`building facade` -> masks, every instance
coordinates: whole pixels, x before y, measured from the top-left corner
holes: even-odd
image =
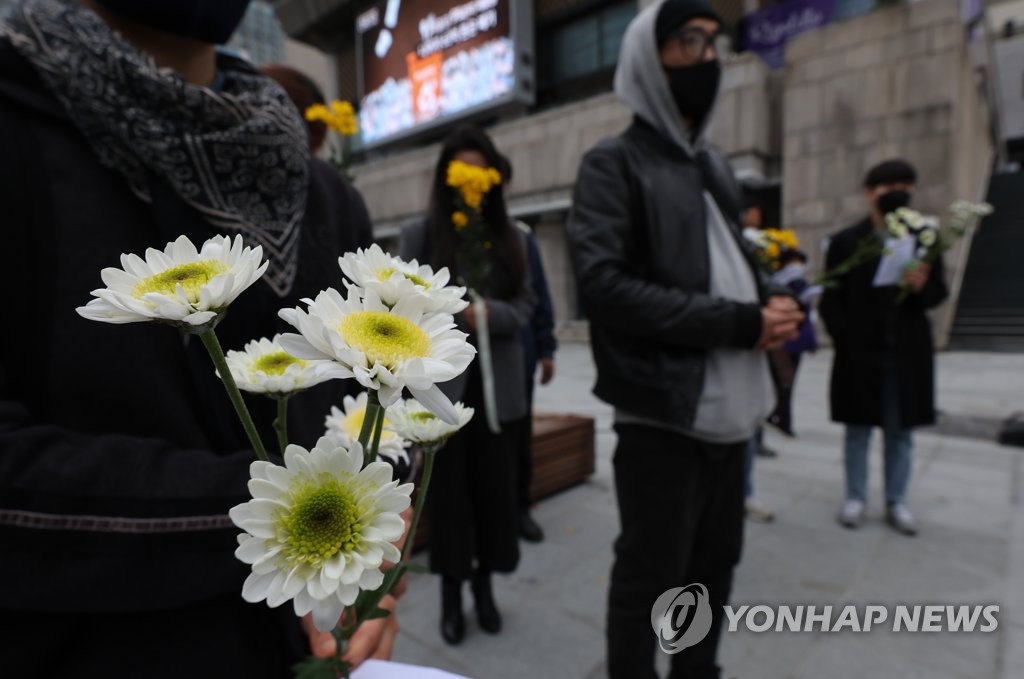
[[[971,40],[956,0],[925,0],[877,10],[863,16],[795,32],[785,47],[783,68],[772,69],[755,53],[726,54],[720,99],[708,135],[728,154],[741,183],[778,201],[778,222],[796,229],[814,265],[819,265],[828,235],[866,213],[860,183],[869,166],[888,157],[903,156],[922,169],[919,209],[939,214],[953,198],[981,199],[988,181],[994,151],[986,97],[971,50]],[[619,42],[626,25],[640,7],[632,1],[534,0],[537,96],[532,107],[483,121],[516,170],[508,201],[514,215],[534,226],[551,281],[562,335],[580,335],[581,326],[564,234],[577,168],[585,150],[628,126],[631,117],[610,91]],[[379,237],[393,236],[401,222],[424,212],[437,151],[436,137],[368,153],[357,171],[357,184],[367,200]],[[354,22],[361,9],[356,0],[325,2],[286,0],[277,6],[287,31],[338,55],[338,94],[359,101]],[[948,255],[955,291],[966,260],[966,243]],[[719,2],[716,7],[727,19],[739,22],[746,8],[741,3]],[[862,14],[872,3],[843,3],[844,15]],[[940,329],[948,326],[949,310],[939,315]]]

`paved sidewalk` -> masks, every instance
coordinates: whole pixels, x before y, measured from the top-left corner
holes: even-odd
[[[869,522],[858,531],[843,530],[834,519],[842,495],[841,428],[828,421],[827,382],[831,354],[822,352],[803,361],[795,395],[797,440],[787,440],[769,433],[766,442],[781,452],[777,459],[757,459],[756,494],[778,513],[774,524],[748,524],[744,559],[737,573],[732,604],[894,605],[899,604],[1001,604],[998,632],[894,634],[879,628],[870,633],[753,633],[746,630],[724,634],[721,655],[726,677],[744,679],[1019,679],[1024,676],[1024,513],[1019,497],[1024,449],[1001,447],[989,441],[919,432],[909,501],[918,518],[922,534],[912,539],[893,534],[882,521],[881,454],[872,454]],[[538,410],[587,414],[597,420],[597,471],[589,482],[541,503],[534,513],[549,537],[542,545],[524,544],[519,571],[496,579],[496,594],[506,627],[497,637],[478,630],[466,591],[467,638],[459,647],[448,647],[438,635],[439,583],[435,577],[414,575],[401,608],[402,635],[394,652],[397,661],[434,666],[478,679],[597,679],[603,677],[605,600],[613,541],[619,529],[609,463],[614,446],[610,409],[591,396],[593,368],[586,345],[567,345],[559,352],[556,382],[537,391]],[[945,354],[938,357],[939,408],[948,415],[998,420],[1024,408],[1024,354]]]

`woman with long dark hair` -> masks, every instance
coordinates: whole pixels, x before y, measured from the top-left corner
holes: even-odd
[[[460,400],[477,410],[474,418],[437,456],[430,498],[430,568],[442,576],[442,636],[450,645],[460,643],[465,632],[461,595],[463,581],[470,579],[480,628],[492,634],[501,630],[501,618],[493,598],[491,573],[514,571],[519,559],[515,443],[508,431],[492,433],[485,415],[484,390],[479,359],[462,376],[440,386],[453,401]],[[469,281],[485,300],[488,336],[491,348],[497,421],[513,422],[527,413],[521,332],[531,317],[533,304],[523,236],[508,217],[500,182],[485,194],[480,210],[488,244],[482,262],[468,260],[466,239],[453,222],[453,214],[461,208],[456,191],[447,182],[449,166],[454,160],[476,167],[502,169],[505,163],[487,135],[476,127],[461,127],[447,137],[436,166],[429,210],[426,218],[404,226],[399,247],[401,257],[451,269],[454,281]],[[471,307],[456,318],[463,330],[470,333],[470,341],[479,347],[477,326]],[[481,278],[469,275],[468,268],[487,273]]]

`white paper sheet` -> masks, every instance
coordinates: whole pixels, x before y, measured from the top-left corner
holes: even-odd
[[[468,679],[468,678],[435,669],[377,660],[367,660],[352,675],[352,679]]]
[[[880,287],[896,285],[902,280],[907,263],[914,259],[915,242],[913,238],[897,239],[886,239],[885,248],[886,254],[883,255],[873,281],[874,287]]]

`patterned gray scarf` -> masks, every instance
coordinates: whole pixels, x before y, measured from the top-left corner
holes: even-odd
[[[308,187],[309,161],[305,128],[284,92],[268,79],[232,59],[220,72],[223,83],[218,91],[189,84],[177,72],[159,68],[149,56],[136,50],[89,10],[73,0],[21,0],[0,25],[0,39],[7,39],[31,63],[93,148],[102,164],[122,173],[140,198],[150,203],[153,175],[164,179],[184,201],[199,211],[207,222],[217,228],[241,233],[248,245],[261,245],[271,262],[264,279],[278,296],[288,295],[296,276],[300,221],[304,213]]]

